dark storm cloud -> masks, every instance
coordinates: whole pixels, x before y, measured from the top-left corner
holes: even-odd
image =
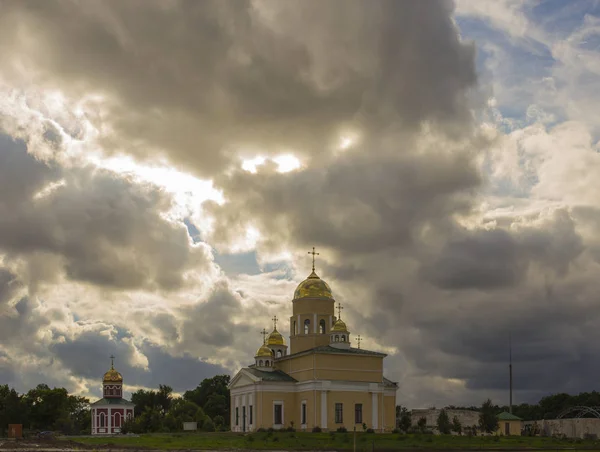
[[[283,148],[309,155],[321,154],[339,139],[340,128],[350,125],[369,137],[389,128],[412,129],[425,120],[451,126],[455,132],[470,119],[469,106],[465,92],[475,86],[474,46],[460,42],[452,19],[453,5],[449,0],[423,2],[386,0],[368,2],[349,0],[287,2],[269,1],[171,1],[167,2],[109,1],[97,4],[68,1],[41,2],[4,0],[0,21],[1,51],[5,77],[19,85],[21,78],[12,63],[26,59],[42,85],[77,97],[90,92],[105,94],[108,113],[90,118],[99,129],[107,122],[116,135],[103,137],[105,148],[121,148],[145,158],[151,149],[166,149],[174,160],[192,165],[197,171],[211,174],[240,153],[281,153]],[[127,141],[146,144],[128,147]],[[28,40],[17,39],[26,33]]]
[[[0,267],[0,305],[8,302],[15,294],[17,290],[21,287],[21,283],[18,279],[16,274],[5,268]]]
[[[139,349],[127,340],[119,340],[115,338],[113,328],[107,325],[88,325],[87,330],[72,337],[66,337],[61,341],[52,345],[51,350],[60,361],[75,376],[97,381],[96,387],[100,387],[102,376],[110,367],[110,355],[115,354],[115,368],[123,375],[125,384],[150,388],[156,388],[161,384],[169,385],[176,391],[184,391],[196,387],[203,379],[228,372],[220,366],[209,363],[199,358],[184,354],[180,356],[174,356],[158,346],[146,341],[142,343]],[[141,356],[147,360],[147,367],[138,361]]]
[[[38,263],[42,262],[36,253],[48,253],[58,257],[58,263],[71,279],[119,289],[143,287],[170,289],[179,288],[183,283],[183,271],[192,266],[200,267],[207,265],[207,259],[200,251],[190,248],[185,227],[173,225],[162,218],[159,213],[169,208],[170,199],[154,186],[141,184],[107,171],[84,168],[61,169],[36,160],[21,143],[2,138],[0,142],[0,249],[10,259],[27,258]]]

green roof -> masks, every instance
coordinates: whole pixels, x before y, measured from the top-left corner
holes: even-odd
[[[378,356],[384,357],[387,356],[386,354],[367,350],[349,347],[350,348],[339,348],[333,347],[329,345],[323,345],[325,346],[320,346],[289,355],[284,356],[277,359],[279,360],[297,356],[303,354],[319,353],[334,354],[353,354],[357,355]]]
[[[499,420],[508,421],[514,420],[515,421],[521,421],[522,419],[512,414],[505,411],[498,414],[497,417]]]
[[[296,382],[297,380],[290,376],[286,373],[280,370],[267,371],[263,371],[253,367],[249,367],[245,369],[255,376],[260,378],[264,381],[271,381],[292,382]]]
[[[98,405],[119,405],[134,406],[134,403],[122,398],[103,398],[91,404],[91,406]]]

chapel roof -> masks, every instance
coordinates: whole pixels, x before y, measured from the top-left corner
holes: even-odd
[[[90,404],[91,406],[102,405],[115,405],[134,406],[135,404],[125,399],[121,398],[102,398],[97,401]]]
[[[497,417],[499,420],[508,421],[512,420],[517,421],[521,421],[522,419],[512,414],[505,411],[498,414]]]
[[[294,382],[298,381],[286,373],[282,371],[277,369],[270,371],[263,371],[251,366],[246,368],[246,370],[255,376],[260,378],[264,381],[275,381]]]

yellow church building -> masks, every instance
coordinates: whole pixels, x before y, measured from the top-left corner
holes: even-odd
[[[290,348],[286,345],[283,337],[277,330],[277,317],[274,318],[274,328],[258,349],[254,358],[254,364],[241,369],[230,381],[231,401],[231,431],[242,432],[254,431],[260,428],[282,429],[292,426],[298,430],[311,430],[318,426],[324,431],[334,431],[341,427],[362,430],[364,425],[377,431],[391,431],[395,426],[395,413],[397,385],[383,376],[383,362],[386,354],[360,348],[360,335],[358,339],[358,347],[352,347],[350,333],[341,316],[342,307],[338,306],[338,317],[334,316],[335,302],[330,286],[315,273],[313,248],[313,271],[295,290],[293,301],[293,314],[290,318]]]

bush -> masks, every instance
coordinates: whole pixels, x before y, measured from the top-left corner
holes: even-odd
[[[347,429],[343,426],[339,427],[338,428],[336,431],[340,433],[347,433]]]
[[[312,431],[313,433],[317,433],[322,432],[322,429],[318,426],[314,426],[316,427],[313,427]]]
[[[296,432],[296,430],[293,426],[289,426],[291,427],[286,428],[285,431],[290,432]]]
[[[266,429],[261,427],[262,428],[259,428],[258,427],[257,432],[262,432],[260,433],[266,432]]]
[[[214,432],[215,430],[215,425],[211,419],[207,417],[205,421],[203,423],[202,429],[205,431],[210,432]]]
[[[401,431],[397,428],[396,428],[392,430],[392,433],[395,434],[399,434],[400,432]]]
[[[370,428],[369,427],[366,431],[366,433],[375,433],[374,429]]]

